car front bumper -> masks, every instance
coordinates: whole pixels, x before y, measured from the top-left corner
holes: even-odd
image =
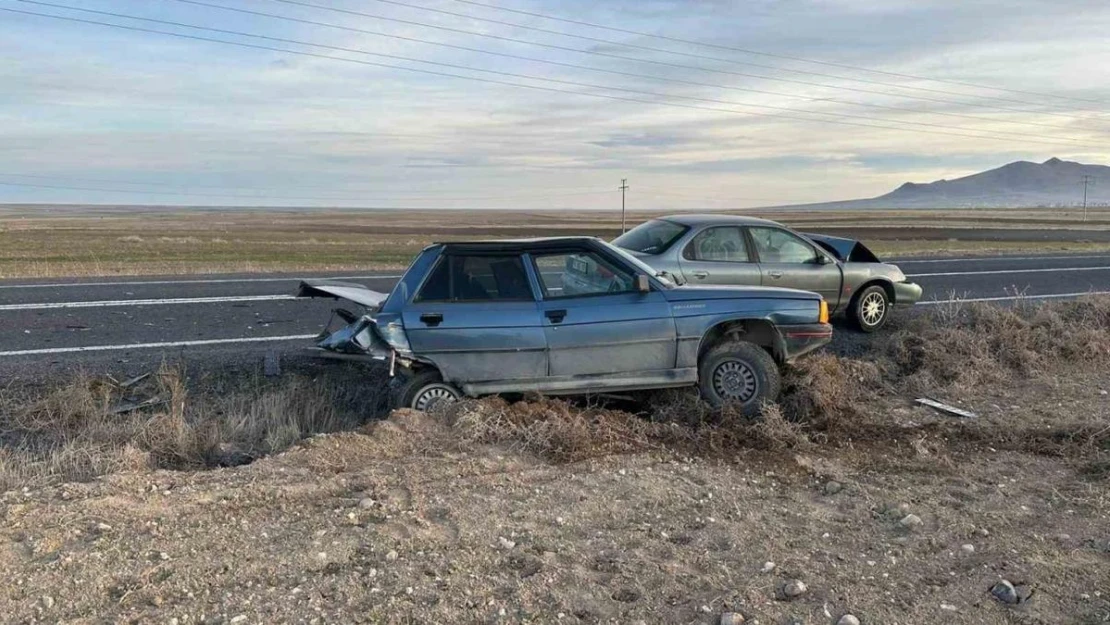
[[[786,325],[779,326],[780,335],[782,340],[781,348],[783,361],[790,362],[831,342],[833,334],[833,327],[827,323],[820,323],[816,324]]]
[[[917,284],[909,282],[899,282],[893,284],[894,290],[894,304],[899,306],[916,304],[922,298],[923,290],[921,286]]]

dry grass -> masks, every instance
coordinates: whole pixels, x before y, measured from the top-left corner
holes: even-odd
[[[356,428],[365,419],[381,413],[383,380],[378,372],[364,376],[356,386],[342,376],[320,380],[296,374],[276,382],[252,375],[236,380],[191,379],[180,369],[165,366],[143,384],[125,389],[109,378],[81,375],[38,396],[8,391],[0,400],[0,490],[64,481],[81,481],[122,470],[199,468],[239,464],[286,449],[308,435]],[[119,412],[113,409],[126,403],[128,395],[159,402],[147,409]]]
[[[614,237],[620,232],[619,215],[594,211],[434,211],[161,209],[150,207],[96,207],[22,210],[0,208],[0,278],[117,275],[186,274],[222,272],[347,271],[404,267],[420,249],[431,242],[464,238],[495,238],[575,234]],[[776,219],[807,232],[831,228],[847,228],[859,233],[879,255],[1092,251],[1110,250],[1105,231],[1110,225],[1106,213],[1097,213],[1082,227],[1092,233],[1089,241],[1038,241],[1043,230],[1078,227],[1078,215],[1055,210],[950,212],[872,211],[793,212],[749,211],[752,215]],[[657,214],[636,213],[632,220],[649,219]],[[993,230],[991,237],[979,234],[985,227]]]

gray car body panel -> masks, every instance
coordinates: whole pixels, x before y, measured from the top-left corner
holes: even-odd
[[[349,357],[367,345],[366,357],[396,359],[408,366],[436,366],[445,381],[457,384],[467,395],[535,391],[553,394],[622,391],[696,384],[699,349],[710,331],[721,324],[757,323],[776,332],[774,351],[781,361],[793,357],[778,327],[825,327],[819,320],[820,298],[815,294],[792,289],[676,286],[659,276],[649,267],[598,239],[583,236],[535,240],[437,244],[424,249],[384,301],[367,289],[361,294],[357,285],[304,284],[299,295],[336,297],[373,303],[377,307],[336,333],[326,333],[316,347]],[[419,289],[441,259],[453,255],[520,256],[526,272],[533,299],[505,301],[421,301]],[[573,297],[545,296],[533,253],[595,253],[631,274],[648,276],[649,292],[604,293]],[[354,335],[359,340],[344,342],[345,335]],[[368,341],[364,329],[373,334]]]
[[[921,299],[922,289],[909,281],[896,265],[881,262],[861,243],[855,240],[796,232],[776,222],[756,218],[727,215],[691,215],[663,216],[658,219],[684,227],[685,231],[660,252],[651,254],[627,250],[658,271],[664,272],[692,285],[777,286],[813,291],[826,299],[832,312],[844,312],[857,292],[871,285],[883,285],[895,305],[912,305]],[[695,238],[713,228],[744,228],[778,228],[806,240],[824,261],[819,263],[761,263],[757,254],[750,252],[748,259],[733,262],[694,260],[684,254]],[[854,258],[873,259],[877,262],[857,262]],[[620,237],[613,243],[620,245]]]

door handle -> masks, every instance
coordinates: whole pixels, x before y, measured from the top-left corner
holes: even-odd
[[[778,279],[782,277],[783,273],[780,271],[771,271],[770,270],[769,275],[771,278]]]
[[[424,323],[429,326],[438,326],[443,320],[443,315],[440,313],[425,313],[420,315],[420,320]]]
[[[709,273],[706,271],[702,271],[698,270],[700,271],[693,271],[692,274],[695,278],[702,279],[704,279],[708,277]]]
[[[566,309],[558,309],[556,310],[549,310],[545,311],[545,316],[554,323],[561,323],[564,319],[567,313]]]

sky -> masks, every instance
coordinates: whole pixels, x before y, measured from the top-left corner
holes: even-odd
[[[611,209],[619,206],[621,179],[628,179],[627,206],[636,209],[726,209],[875,197],[902,184],[957,177],[1017,160],[1063,159],[1110,165],[1110,4],[1101,0],[186,0],[0,0],[0,20],[0,202],[29,203],[539,209]]]

